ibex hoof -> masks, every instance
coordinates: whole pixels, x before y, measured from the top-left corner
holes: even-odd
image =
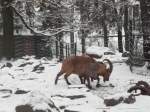
[[[66,83],[69,85],[71,85],[71,83]]]
[[[97,83],[96,87],[100,87],[102,85],[98,84]]]
[[[92,89],[92,86],[86,85],[89,89]]]

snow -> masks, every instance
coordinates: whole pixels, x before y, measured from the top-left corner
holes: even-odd
[[[114,51],[111,49],[107,47],[92,46],[88,47],[87,46],[86,53],[91,54],[96,54],[100,56],[101,56],[103,57],[99,60],[106,59],[110,59],[113,63],[117,62],[121,62],[127,60],[127,58],[126,57],[122,57],[122,53],[120,53],[116,50],[117,51]]]
[[[109,49],[102,48],[101,51],[99,48],[93,47],[90,53],[95,53],[95,51],[100,54],[103,55],[102,59],[107,58],[113,62],[114,68],[110,78],[110,81],[105,83],[102,80],[100,81],[101,87],[97,88],[95,87],[96,81],[92,82],[93,89],[89,90],[85,85],[80,84],[79,78],[74,74],[69,77],[69,79],[72,85],[68,86],[62,76],[58,81],[58,83],[56,86],[54,83],[55,78],[61,67],[61,63],[58,63],[55,59],[51,60],[45,59],[47,58],[36,59],[32,56],[26,56],[20,59],[9,61],[4,60],[0,61],[0,108],[0,112],[15,112],[16,106],[30,104],[33,108],[33,110],[45,110],[45,112],[49,109],[53,112],[59,112],[57,111],[63,112],[66,110],[70,111],[87,112],[105,112],[103,111],[110,112],[148,112],[149,107],[150,97],[141,95],[136,97],[136,102],[132,104],[121,103],[115,106],[108,106],[110,107],[105,106],[104,101],[105,98],[116,98],[120,96],[128,96],[127,90],[132,86],[138,81],[142,80],[150,83],[150,77],[146,75],[132,73],[128,65],[123,61],[127,60],[121,56],[121,54],[116,52],[114,55],[104,55],[104,51],[109,51]],[[34,67],[40,65],[45,68],[42,70],[33,71]],[[6,67],[8,66],[3,67],[7,63],[11,63],[13,67]],[[20,94],[16,94],[18,90],[26,91]],[[23,64],[27,64],[24,66],[19,66]],[[54,108],[48,104],[54,105]],[[114,87],[111,87],[110,84],[114,85]],[[141,68],[144,69],[146,68]]]
[[[113,50],[112,52],[108,47],[101,47],[95,46],[91,46],[87,48],[86,51],[87,53],[91,54],[95,54],[95,53],[101,56],[102,54],[103,56],[105,52],[110,52],[114,54]]]

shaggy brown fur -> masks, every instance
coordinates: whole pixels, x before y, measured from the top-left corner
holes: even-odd
[[[99,76],[100,76],[104,77],[103,78],[104,83],[105,81],[109,81],[109,78],[111,74],[113,69],[113,65],[111,61],[109,59],[105,59],[101,62],[96,62],[98,63],[100,68],[101,68],[100,72],[96,75],[98,76],[97,78],[97,82],[96,87],[100,87],[100,80]],[[80,77],[81,83],[84,84],[85,84],[86,79],[84,77]],[[106,63],[110,64],[109,65],[109,68],[106,68]],[[92,81],[95,79],[91,78]]]
[[[88,83],[88,87],[91,88],[90,83],[90,79],[89,79],[90,77],[94,79],[97,79],[99,74],[100,75],[103,76],[105,81],[109,80],[109,75],[106,74],[108,74],[106,68],[105,64],[100,64],[93,59],[93,58],[82,56],[73,56],[68,58],[63,61],[62,66],[60,71],[57,75],[55,80],[55,84],[57,84],[58,80],[59,77],[64,74],[64,78],[65,78],[67,84],[70,85],[70,82],[68,80],[68,76],[72,75],[70,74],[76,74],[80,76],[78,77],[85,77],[85,79],[86,79]]]

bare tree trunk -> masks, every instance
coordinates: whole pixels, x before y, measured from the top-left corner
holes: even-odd
[[[61,33],[57,34],[59,35],[60,42],[59,40],[60,44],[60,55],[59,59],[61,62],[64,58],[64,47],[62,39],[63,35],[62,31]]]
[[[123,52],[123,48],[122,37],[122,18],[118,13],[116,8],[115,10],[117,18],[117,23],[118,37],[118,48],[119,52],[123,53],[121,52]]]
[[[80,14],[81,18],[80,16],[81,25],[82,25],[80,29],[81,35],[81,39],[82,49],[82,53],[85,53],[85,40],[88,34],[87,33],[87,29],[85,28],[88,28],[84,25],[87,24],[89,18],[88,17],[88,13],[89,15],[88,10],[89,6],[88,8],[89,2],[86,1],[85,3],[85,0],[79,0],[78,3],[79,1],[78,5],[79,5]]]
[[[107,47],[108,47],[108,39],[109,41],[107,30],[106,17],[106,7],[104,3],[102,7],[103,15],[102,20],[102,24],[104,35],[104,46]],[[98,0],[94,0],[94,5],[96,9],[97,9],[99,5],[99,1]]]
[[[60,42],[60,60],[61,62],[64,58],[64,53],[63,49],[64,47],[63,42]]]
[[[104,35],[104,47],[108,47],[108,37],[107,30],[106,17],[106,9],[104,4],[103,7],[103,11],[104,17],[103,15],[102,23]]]
[[[108,47],[108,37],[107,30],[107,26],[105,22],[105,20],[103,20],[103,26],[104,38],[104,47]]]
[[[129,51],[129,36],[128,23],[128,9],[127,5],[125,5],[124,18],[124,24],[125,38],[125,50],[128,51]]]
[[[86,30],[82,28],[80,29],[81,33],[81,37],[82,35],[81,39],[82,51],[82,53],[85,53],[85,41],[87,34],[86,35]],[[81,14],[81,24],[84,24],[84,17],[82,17],[82,12]]]
[[[56,47],[56,58],[58,58],[59,52],[59,48],[58,37],[56,43],[55,41]]]
[[[142,24],[143,38],[143,42],[144,40],[143,45],[144,56],[146,59],[150,59],[150,15],[149,11],[150,7],[150,1],[148,0],[140,0],[141,10],[141,14]]]
[[[82,39],[81,40],[82,48],[82,52],[84,55],[85,51],[85,40],[86,36],[85,31],[84,29],[81,30],[82,34]]]
[[[132,32],[133,28],[132,30],[132,20],[129,20],[129,32],[130,30],[129,34],[129,38],[130,36],[129,41],[129,50],[131,54],[132,55],[133,55],[133,51],[134,43]]]
[[[122,37],[122,17],[117,10],[117,8],[114,8],[114,11],[116,15],[117,28],[118,32],[118,48],[119,52],[123,53],[121,52],[123,52],[123,48]]]
[[[123,50],[122,37],[122,29],[119,29],[118,27],[118,46],[119,52],[121,52],[122,54]]]
[[[70,44],[71,48],[71,55],[74,55],[75,54],[74,50],[75,52],[74,43],[74,32],[71,32],[70,35],[70,42],[71,46]]]
[[[74,55],[75,53],[74,39],[74,33],[72,30],[70,33],[70,41],[71,51],[71,55]],[[74,19],[73,15],[74,17],[74,6],[72,6],[71,11],[71,22],[70,20],[71,24],[71,29],[73,30],[73,26],[72,25],[74,21],[73,19]]]
[[[13,10],[11,6],[9,6],[5,7],[4,3],[5,1],[5,5],[7,1],[9,3],[7,3],[8,5],[11,1],[12,3],[12,0],[6,1],[7,0],[2,0],[1,2],[3,7],[2,10],[3,27],[3,33],[4,35],[2,40],[3,52],[3,56],[7,58],[7,59],[14,58],[15,52],[14,53],[15,49],[14,45],[15,46],[14,44],[15,42],[14,33],[13,35],[14,30],[13,17]]]

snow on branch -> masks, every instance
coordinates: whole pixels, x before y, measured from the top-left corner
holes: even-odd
[[[36,34],[36,33],[33,29],[28,26],[24,19],[20,14],[15,8],[11,6],[16,15],[20,17],[21,20],[27,29],[29,29],[31,32]]]
[[[19,17],[24,25],[25,25],[26,28],[32,32],[30,33],[36,34],[34,35],[39,35],[51,37],[56,35],[62,32],[71,32],[72,30],[72,29],[61,27],[63,28],[51,29],[49,27],[49,29],[42,31],[41,32],[33,30],[32,28],[28,26],[28,25],[21,14],[13,7],[11,6],[14,11],[15,12],[18,17],[19,15]],[[54,31],[56,32],[49,35],[43,34],[45,33],[42,33],[46,31]]]

